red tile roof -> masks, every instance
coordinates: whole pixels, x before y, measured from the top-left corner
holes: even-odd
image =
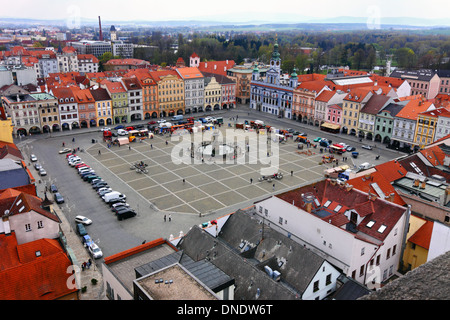
[[[367,89],[353,88],[355,89],[351,89],[344,99],[344,100],[348,101],[357,102],[362,102],[367,96],[367,95],[372,91]]]
[[[295,189],[275,196],[305,211],[306,202],[302,196],[307,194],[311,195],[320,202],[319,210],[330,213],[322,218],[314,213],[314,208],[311,214],[322,220],[332,223],[340,220],[334,215],[343,215],[348,209],[354,209],[363,219],[357,227],[357,230],[378,240],[383,241],[406,211],[406,208],[376,197],[370,200],[368,194],[352,187],[348,189],[344,185],[333,184],[330,179],[326,179],[313,184]],[[342,206],[338,213],[330,210],[337,205]],[[374,225],[370,227],[366,225],[371,220],[375,221]],[[386,227],[382,233],[377,230],[382,226]],[[331,202],[328,209],[324,205],[327,201]]]
[[[334,91],[325,90],[314,100],[318,101],[327,102],[336,94],[336,91]]]
[[[430,221],[425,221],[427,222],[413,234],[408,240],[408,241],[428,250],[430,244],[434,222]]]
[[[233,60],[226,60],[224,61],[216,61],[200,62],[198,69],[202,72],[204,72],[218,74],[225,76],[227,75],[227,70],[235,65],[235,61]]]
[[[67,268],[72,265],[67,255],[60,246],[58,240],[48,239],[42,239],[19,245],[18,246],[14,231],[11,235],[0,234],[0,257],[0,281],[1,285],[0,296],[0,300],[52,300],[61,298],[77,291],[76,288],[69,289],[67,285],[70,274],[67,273]],[[41,256],[36,256],[38,251]]]
[[[433,106],[432,102],[424,100],[422,98],[420,99],[413,99],[408,102],[396,116],[396,117],[401,118],[413,120],[417,119],[418,114],[428,110],[429,108]]]

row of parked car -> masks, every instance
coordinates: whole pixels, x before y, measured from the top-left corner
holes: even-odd
[[[118,220],[122,220],[136,216],[136,212],[132,209],[130,207],[128,203],[126,203],[126,196],[120,192],[112,190],[112,189],[105,180],[100,177],[90,166],[81,161],[81,158],[73,154],[67,154],[66,158],[67,157],[69,164],[77,169],[78,173],[83,180],[90,183],[92,187],[102,199],[106,203],[110,205]]]
[[[34,167],[38,172],[40,176],[45,176],[48,174],[47,173],[44,168],[40,165],[36,156],[37,155],[31,154],[30,156],[30,160],[34,163]],[[52,184],[51,183],[50,190],[53,195],[54,199],[57,204],[61,204],[64,203],[64,199],[62,195],[58,192],[56,185]]]

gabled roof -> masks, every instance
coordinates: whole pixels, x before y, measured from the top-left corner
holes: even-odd
[[[200,62],[198,69],[202,72],[206,72],[215,74],[219,74],[225,76],[226,76],[227,72],[225,71],[231,68],[235,65],[235,61],[233,60],[226,60],[224,61],[216,61]]]
[[[184,80],[186,80],[198,78],[203,78],[203,75],[199,69],[200,68],[194,67],[184,67],[182,68],[177,68],[176,70]]]
[[[320,94],[315,100],[317,101],[328,102],[336,93],[336,91],[323,90]]]
[[[418,115],[426,117],[429,117],[436,118],[440,116],[445,117],[449,117],[450,115],[450,111],[445,108],[437,108],[437,109],[426,111],[419,113]]]
[[[91,89],[91,91],[90,92],[93,97],[95,101],[102,101],[111,100],[111,98],[107,90],[103,88],[98,88],[96,89]]]
[[[371,94],[371,91],[367,89],[353,88],[355,89],[351,89],[344,99],[344,100],[348,101],[357,102],[362,102],[367,96],[367,95]]]
[[[335,215],[342,215],[348,210],[355,210],[360,215],[365,217],[357,227],[358,237],[362,238],[364,234],[381,241],[389,234],[397,222],[403,215],[406,209],[398,205],[376,197],[371,197],[366,193],[354,188],[348,188],[326,179],[314,184],[309,185],[276,195],[276,197],[305,211],[307,198],[303,195],[308,195],[318,201],[318,206],[315,201],[310,214],[325,221],[329,221]],[[367,223],[371,220],[375,221],[374,225],[367,227]],[[383,232],[377,231],[383,226]],[[359,206],[361,212],[357,211]]]
[[[159,82],[161,81],[163,77],[170,75],[175,76],[180,79],[181,79],[180,75],[174,70],[160,70],[156,71],[150,71],[150,74],[153,79],[157,82]]]
[[[0,270],[0,283],[2,283],[2,290],[0,290],[0,300],[52,300],[60,298],[77,291],[76,288],[68,288],[67,283],[68,278],[67,269],[72,264],[57,240],[49,239],[41,239],[19,245],[18,246],[14,231],[11,235],[0,234]]]
[[[394,77],[403,79],[408,80],[412,80],[429,81],[435,76],[436,72],[432,70],[428,69],[414,70],[399,70],[397,69],[391,73],[389,77]]]
[[[413,99],[409,101],[401,111],[397,113],[396,117],[401,118],[413,120],[416,120],[418,115],[422,112],[426,111],[431,108],[432,109],[434,109],[434,106],[432,102],[424,100],[423,101],[422,97],[419,99]]]
[[[428,250],[429,248],[430,243],[433,229],[434,223],[433,221],[429,221],[427,220],[424,225],[417,230],[408,240],[408,241],[420,246],[421,247]]]
[[[363,113],[375,115],[384,107],[389,100],[391,98],[384,95],[381,95],[373,94],[366,103],[361,109],[360,112]]]
[[[316,92],[316,94],[319,94],[321,90],[328,86],[327,85],[326,81],[322,80],[318,80],[314,81],[309,81],[300,83],[297,87],[296,90],[309,91]]]
[[[28,212],[33,211],[50,219],[57,222],[61,222],[58,217],[52,213],[42,208],[42,200],[36,196],[31,195],[11,188],[8,188],[0,194],[0,216],[4,216],[7,209],[10,215],[17,215]]]

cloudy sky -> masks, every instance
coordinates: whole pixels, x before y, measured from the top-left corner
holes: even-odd
[[[449,0],[375,0],[368,1],[354,0],[306,0],[228,0],[222,1],[200,0],[92,0],[33,0],[10,0],[13,5],[3,5],[0,13],[0,17],[10,17],[52,19],[71,19],[78,17],[96,19],[100,15],[103,20],[182,20],[211,17],[215,19],[221,17],[226,20],[235,18],[239,20],[247,16],[247,21],[269,19],[273,14],[278,20],[282,17],[289,21],[300,17],[308,18],[325,18],[343,16],[372,17],[414,17],[432,19],[448,18],[450,9]]]

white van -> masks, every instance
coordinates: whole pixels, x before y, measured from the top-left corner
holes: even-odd
[[[121,136],[129,135],[128,134],[128,132],[126,130],[122,129],[118,129],[117,134]]]
[[[117,191],[113,191],[111,192],[106,194],[101,198],[107,203],[108,203],[113,200],[117,199],[121,199],[126,200],[126,196]]]
[[[360,171],[361,170],[369,169],[371,167],[370,163],[366,162],[364,163],[362,163],[359,167]]]

